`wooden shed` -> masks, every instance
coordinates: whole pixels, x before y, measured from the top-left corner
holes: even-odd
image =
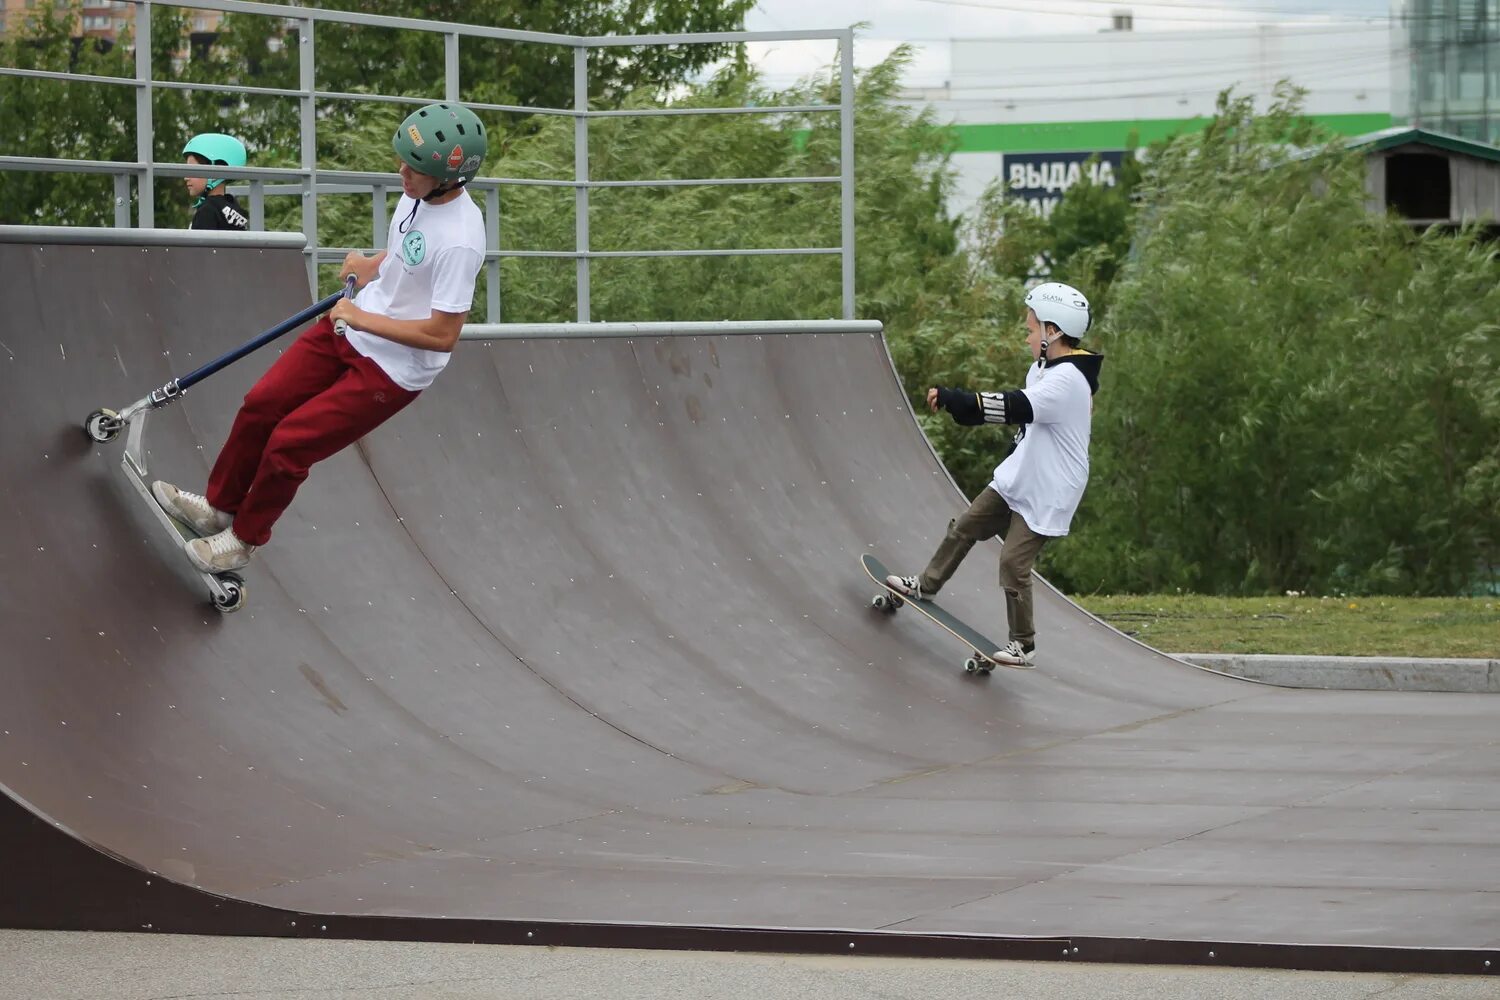
[[[1367,161],[1366,186],[1370,211],[1393,211],[1409,220],[1413,226],[1451,225],[1480,221],[1492,228],[1500,225],[1500,147],[1422,128],[1398,126],[1349,139],[1350,147],[1362,150]]]

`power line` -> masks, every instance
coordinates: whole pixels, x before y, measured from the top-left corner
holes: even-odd
[[[1336,34],[1341,35],[1365,31],[1389,33],[1391,24],[1300,22],[1260,22],[1256,28],[1218,30],[1211,32],[1200,29],[1176,31],[1157,30],[1151,31],[1027,34],[966,36],[961,38],[953,35],[896,37],[872,35],[858,35],[864,41],[930,43],[1026,41],[1031,44],[1073,44],[1086,43],[1119,44],[1137,41],[1144,45],[1165,42],[1190,42],[1210,33],[1216,38],[1249,38],[1263,36],[1267,27],[1277,28],[1292,38]]]
[[[1153,2],[1147,3],[1142,0],[1132,0],[1132,6],[1159,7],[1203,11],[1214,10],[1230,16],[1193,16],[1186,14],[1164,13],[1155,16],[1163,20],[1192,23],[1225,24],[1266,23],[1265,17],[1238,18],[1231,15],[1238,13],[1252,13],[1256,11],[1279,15],[1290,23],[1306,23],[1299,18],[1316,17],[1330,23],[1387,23],[1421,19],[1441,19],[1447,15],[1382,15],[1374,14],[1364,15],[1333,11],[1295,11],[1279,8],[1224,7],[1212,4]],[[1093,17],[1109,19],[1122,9],[1123,0],[1062,0],[1070,4],[1096,4],[1109,7],[1108,11],[1091,8],[1080,10],[1067,10],[1051,7],[1041,12],[1035,6],[1022,3],[1006,3],[1001,0],[912,0],[918,2],[998,12],[1041,13],[1073,17]]]
[[[1340,65],[1356,61],[1384,61],[1399,58],[1388,47],[1351,49],[1334,56],[1312,53],[1274,60],[1265,60],[1252,53],[1241,53],[1214,59],[1155,60],[1148,66],[1137,65],[1101,66],[1098,62],[1064,63],[1048,63],[1044,69],[1056,84],[1056,77],[1110,70],[1146,73],[1152,78],[1161,78],[1169,75],[1200,75],[1211,73],[1249,72],[1260,69],[1279,71],[1318,67],[1330,64]],[[995,71],[951,72],[949,78],[954,81],[1019,79],[1033,82],[1036,75],[1034,69],[1009,78]],[[1092,82],[1110,82],[1109,78],[1099,78]],[[1138,74],[1125,79],[1146,78]],[[1170,73],[1180,69],[1182,74]]]

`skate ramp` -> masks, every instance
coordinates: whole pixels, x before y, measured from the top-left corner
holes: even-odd
[[[1044,586],[1037,595],[1042,669],[965,678],[962,649],[917,616],[873,613],[859,553],[918,569],[963,503],[914,422],[880,337],[864,334],[463,343],[438,385],[359,446],[319,465],[249,573],[249,607],[221,617],[157,532],[118,469],[122,442],[92,446],[78,428],[91,409],[124,404],[308,305],[303,265],[295,249],[0,244],[0,397],[7,401],[0,473],[0,922],[14,926],[775,948],[1069,957],[1483,971],[1500,942],[1500,699],[1461,695],[1291,691],[1225,678],[1176,662],[1114,632]],[[152,473],[200,487],[243,393],[279,350],[276,345],[203,383],[147,425]],[[956,613],[1003,639],[995,544],[978,547],[943,596]]]

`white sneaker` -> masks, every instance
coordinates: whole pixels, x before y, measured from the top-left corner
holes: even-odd
[[[226,528],[216,534],[188,541],[184,547],[190,561],[201,572],[215,574],[242,569],[247,565],[256,547],[245,544],[234,533],[232,528]]]
[[[886,577],[886,584],[899,593],[915,600],[922,600],[931,595],[924,595],[921,590],[918,577],[912,576],[900,576],[892,574]]]
[[[997,662],[1009,666],[1021,668],[1032,668],[1035,664],[1035,647],[1027,648],[1017,641],[1013,640],[1006,645],[992,654],[992,658]]]
[[[204,496],[181,490],[171,484],[159,480],[152,483],[152,494],[163,509],[171,516],[188,525],[202,537],[216,534],[229,527],[233,519],[232,515],[211,506]]]

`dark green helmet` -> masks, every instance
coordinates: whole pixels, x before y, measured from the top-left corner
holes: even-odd
[[[417,171],[454,185],[467,183],[477,174],[488,148],[484,125],[473,112],[458,103],[442,102],[422,107],[407,117],[397,129],[393,138],[393,148],[401,161]]]

